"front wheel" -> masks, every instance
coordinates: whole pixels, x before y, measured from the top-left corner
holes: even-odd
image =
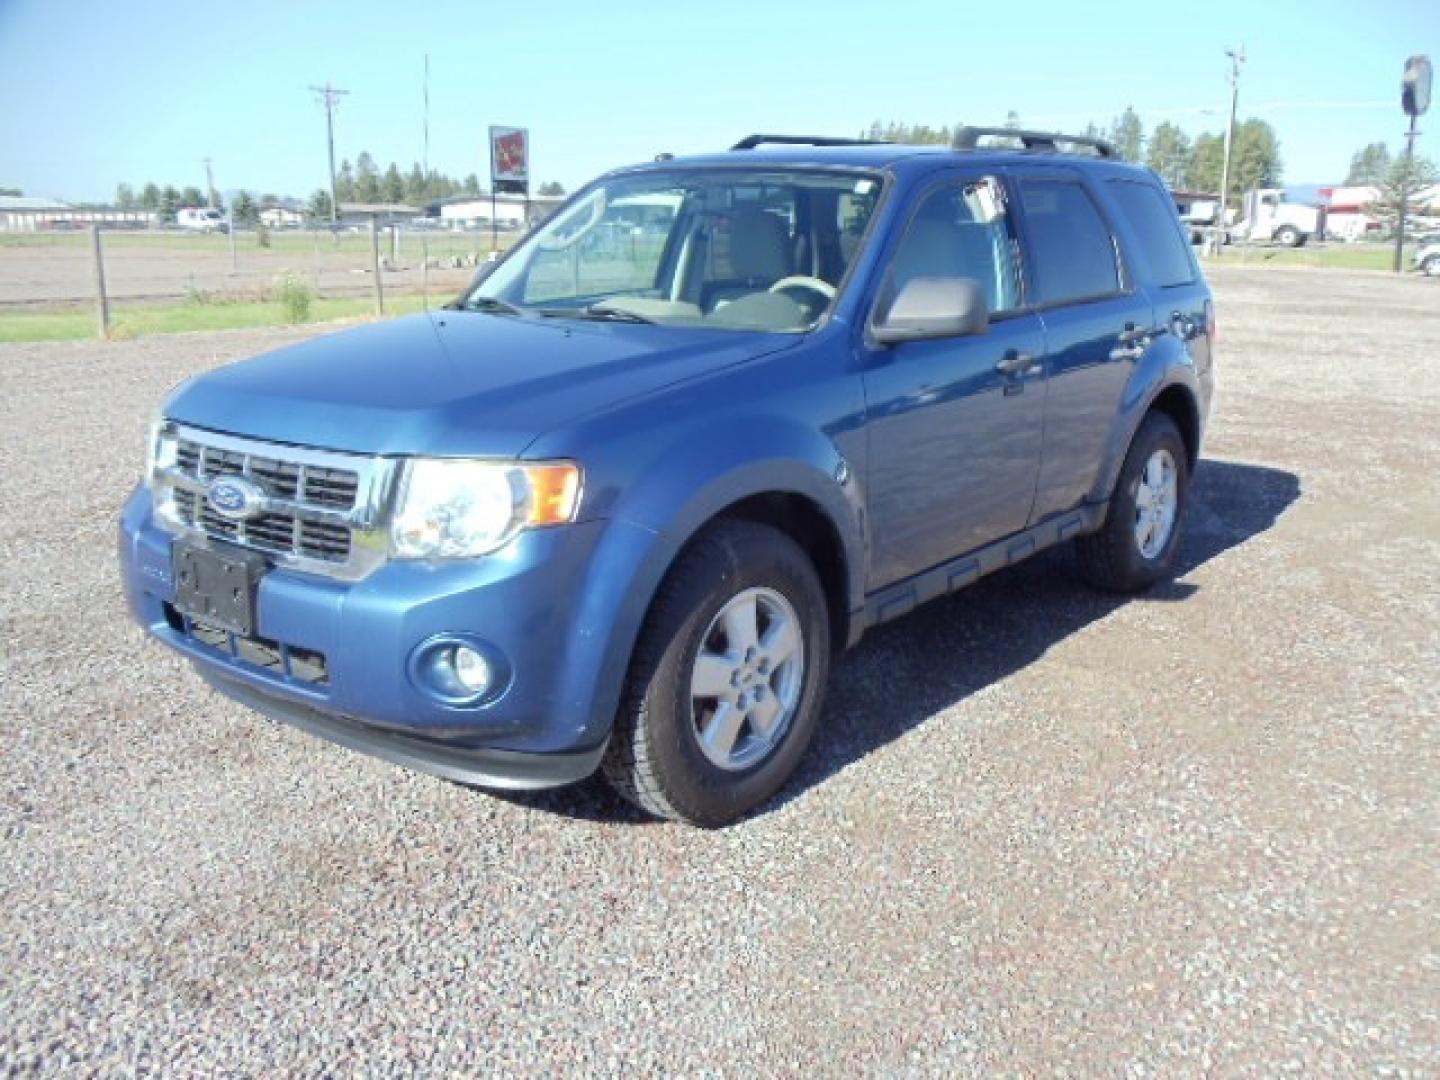
[[[1419,268],[1422,274],[1429,276],[1440,276],[1440,255],[1428,255],[1421,263]]]
[[[1137,593],[1170,574],[1176,558],[1188,497],[1188,458],[1181,434],[1171,418],[1158,412],[1147,415],[1131,444],[1100,530],[1076,541],[1082,573],[1091,584],[1110,591]]]
[[[1274,233],[1274,240],[1281,245],[1292,248],[1301,246],[1304,239],[1302,234],[1292,226],[1284,226]]]
[[[625,695],[602,767],[608,781],[623,796],[654,815],[703,826],[723,825],[738,818],[774,794],[795,769],[815,731],[827,681],[830,649],[828,611],[820,581],[808,557],[787,535],[766,526],[738,520],[719,522],[691,542],[667,575],[648,614],[632,659]]]

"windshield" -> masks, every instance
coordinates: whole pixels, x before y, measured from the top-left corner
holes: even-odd
[[[574,317],[722,328],[797,332],[811,329],[828,310],[859,246],[882,187],[878,174],[811,170],[742,170],[726,169],[634,173],[599,181],[537,231],[461,301],[460,307],[553,317]]]

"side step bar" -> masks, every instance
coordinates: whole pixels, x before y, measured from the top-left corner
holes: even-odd
[[[1101,503],[1083,507],[1052,517],[1030,528],[868,595],[863,613],[851,635],[851,645],[867,629],[906,615],[919,605],[970,585],[981,577],[1021,561],[1047,548],[1099,528],[1104,520],[1107,504]]]

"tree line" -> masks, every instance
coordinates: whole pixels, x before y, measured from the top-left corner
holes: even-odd
[[[1375,188],[1379,194],[1374,200],[1365,204],[1365,211],[1380,222],[1385,228],[1392,229],[1398,226],[1399,207],[1402,201],[1413,202],[1419,192],[1440,182],[1440,170],[1432,160],[1422,155],[1409,159],[1404,153],[1393,156],[1385,142],[1369,143],[1353,154],[1345,182],[1347,186],[1367,186]]]
[[[460,181],[433,168],[427,175],[417,162],[404,174],[394,161],[382,172],[369,152],[360,153],[353,164],[346,158],[336,171],[335,193],[339,203],[398,204],[421,207],[442,199],[465,195],[478,197],[488,194],[473,171]],[[114,204],[122,210],[139,209],[156,212],[161,223],[173,223],[180,208],[212,205],[223,210],[226,205],[218,192],[205,193],[195,186],[159,185],[150,181],[138,191],[127,182],[117,185]],[[274,193],[259,195],[243,190],[235,193],[231,210],[237,225],[254,226],[262,209],[289,204]],[[304,205],[305,216],[315,223],[330,220],[330,190],[317,187]],[[565,195],[565,188],[555,181],[540,184],[536,194],[551,196]]]
[[[1079,133],[1088,138],[1103,138],[1110,142],[1123,160],[1149,165],[1173,188],[1215,192],[1220,188],[1224,154],[1224,134],[1203,132],[1192,139],[1181,127],[1168,121],[1160,122],[1147,134],[1138,113],[1129,106],[1105,127],[1090,121]],[[1270,124],[1255,117],[1236,124],[1231,169],[1232,190],[1278,186],[1284,173],[1279,140]],[[926,144],[948,144],[962,123],[951,127],[875,122],[862,132],[860,137],[887,141]],[[1017,113],[1009,112],[1005,126],[1016,130],[1023,126]]]

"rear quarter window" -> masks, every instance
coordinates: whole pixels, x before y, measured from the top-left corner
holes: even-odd
[[[1196,280],[1196,270],[1192,254],[1182,235],[1174,203],[1151,184],[1127,180],[1113,180],[1108,183],[1108,191],[1121,219],[1127,224],[1137,247],[1135,255],[1145,270],[1149,280],[1162,287],[1190,284]]]
[[[1078,181],[1051,178],[1021,178],[1019,185],[1028,239],[1032,277],[1039,305],[1052,305],[1110,296],[1121,291],[1121,279],[1113,237],[1092,198]]]

